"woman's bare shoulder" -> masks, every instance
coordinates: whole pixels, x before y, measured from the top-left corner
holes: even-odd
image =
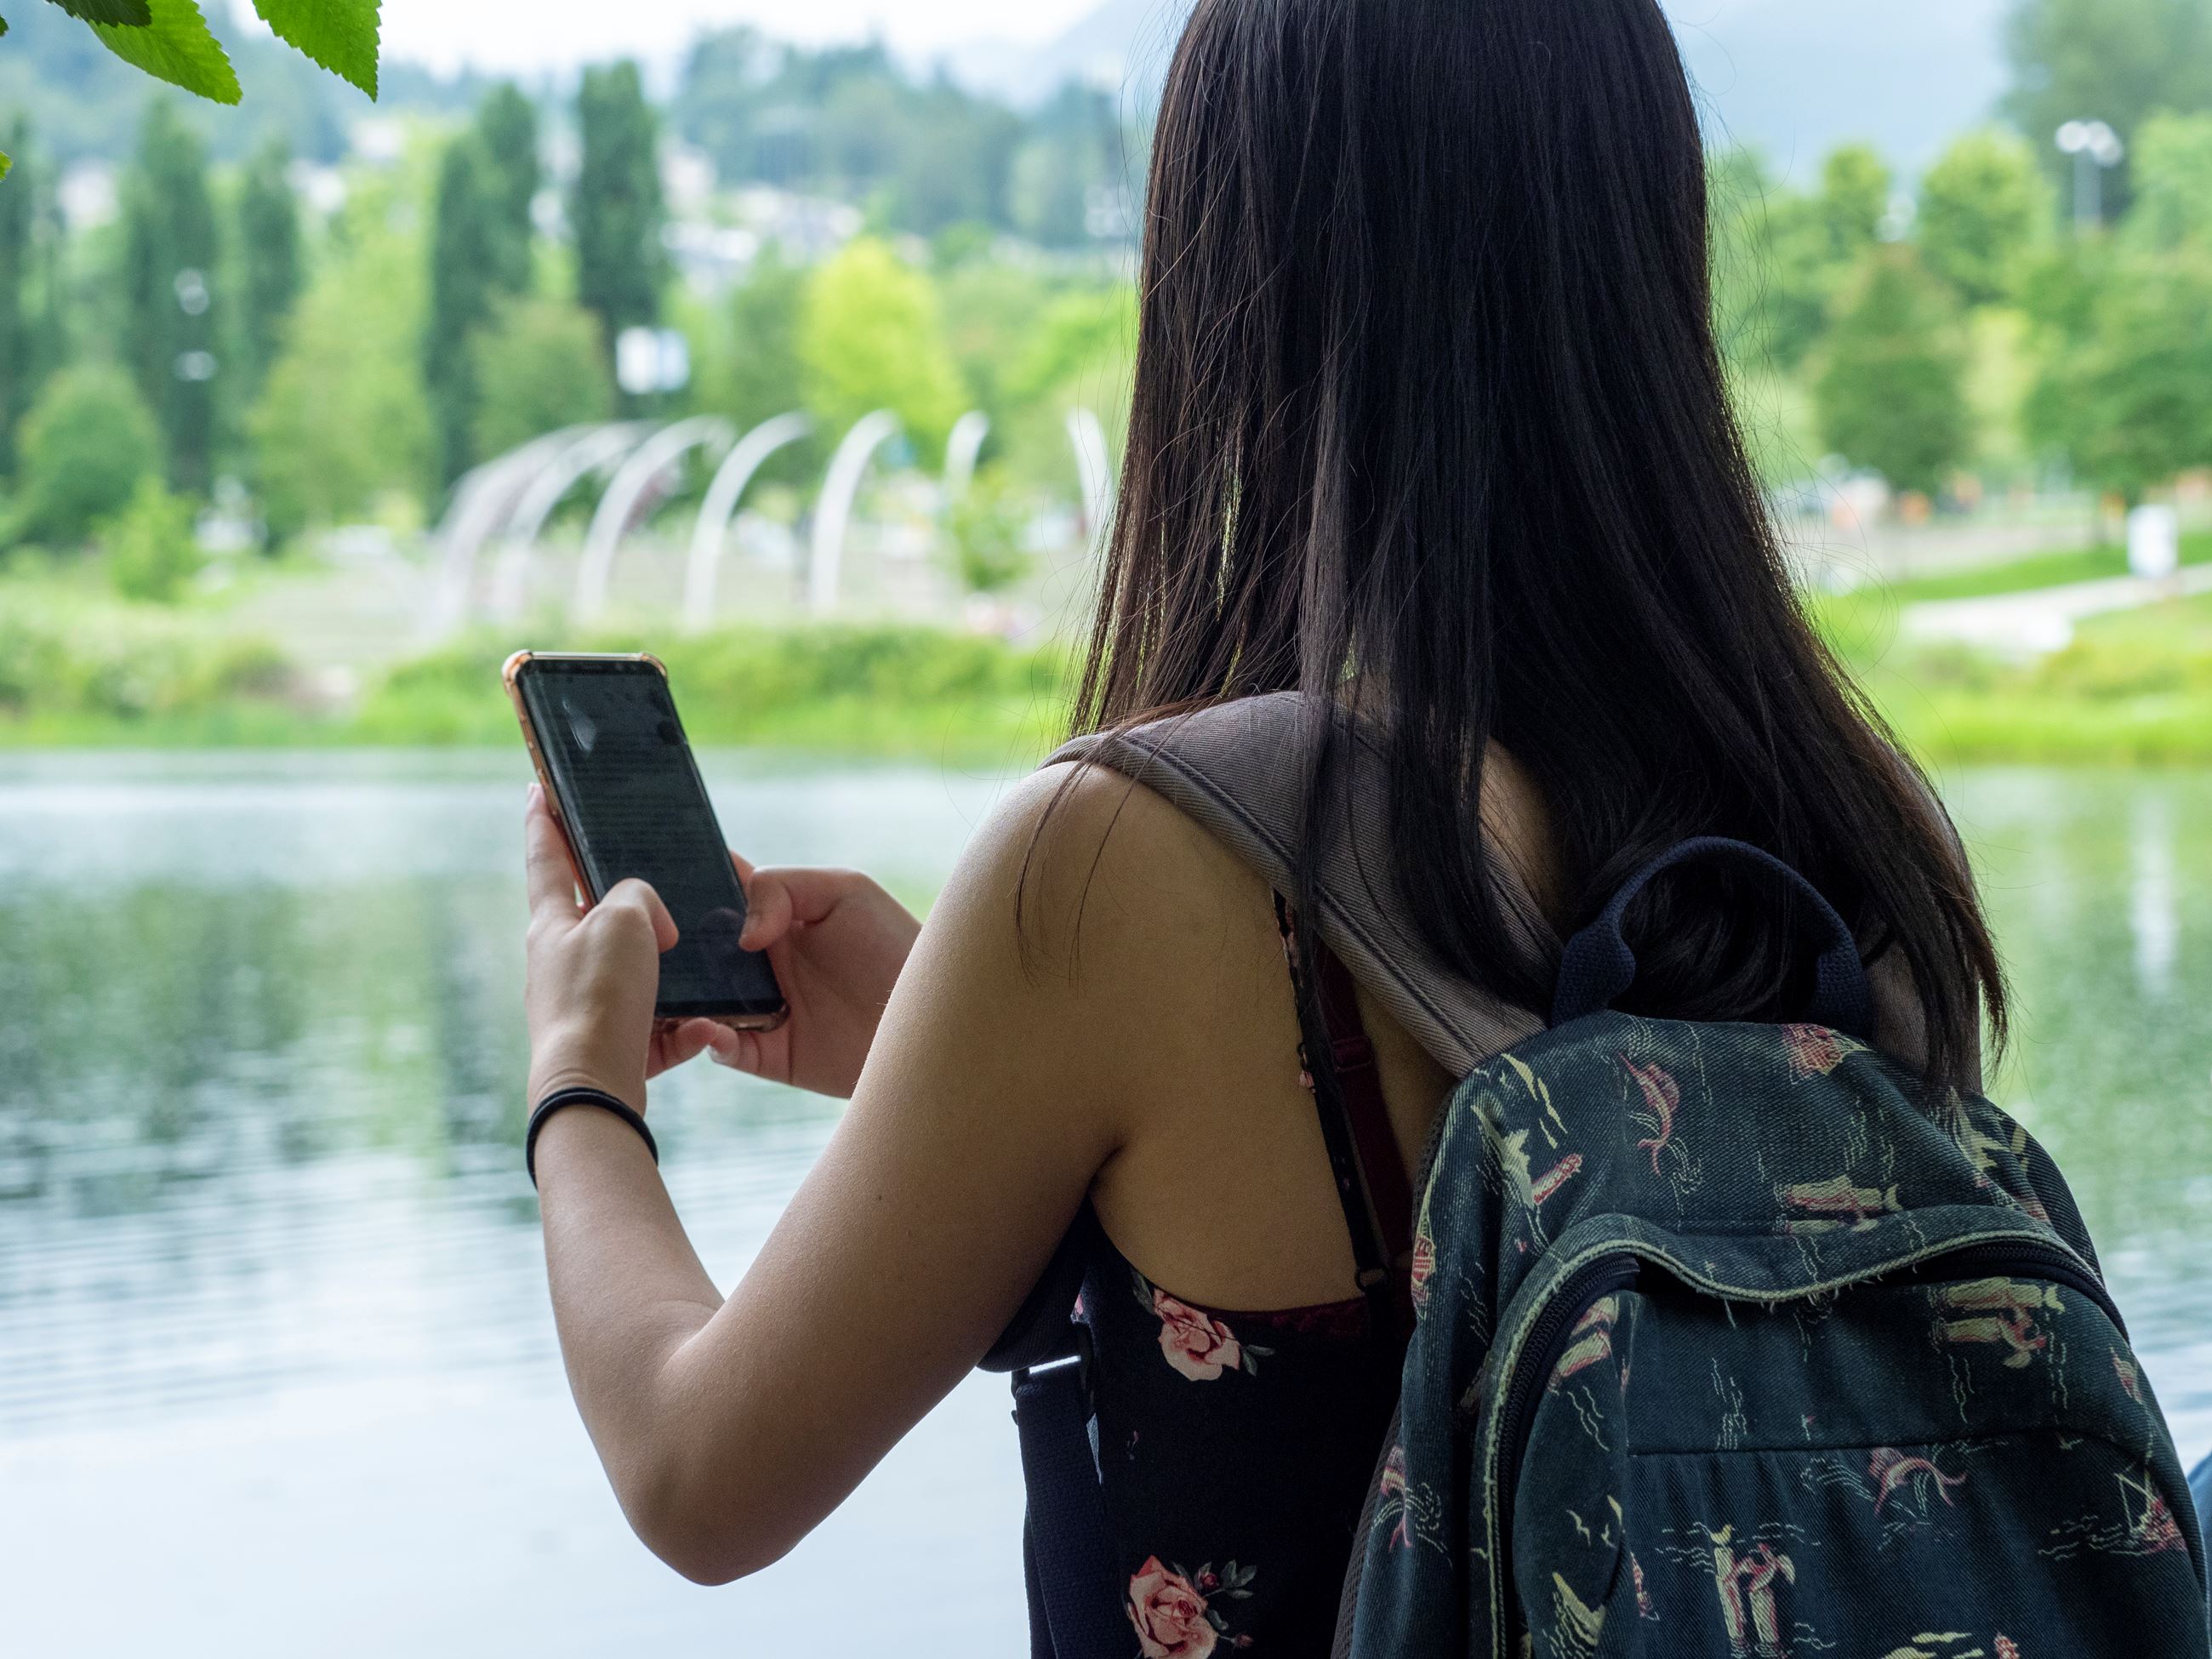
[[[1015,785],[979,830],[954,880],[1012,900],[1006,916],[1014,922],[1024,959],[1033,969],[1091,981],[1115,977],[1133,963],[1150,963],[1154,977],[1170,969],[1175,954],[1217,940],[1224,920],[1266,900],[1262,879],[1198,823],[1146,785],[1103,767],[1068,762],[1041,768]]]

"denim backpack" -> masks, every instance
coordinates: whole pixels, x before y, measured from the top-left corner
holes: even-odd
[[[1413,1273],[1419,1324],[1407,1358],[1399,1420],[1369,1501],[1369,1532],[1349,1581],[1337,1651],[1354,1655],[1778,1659],[2199,1659],[2209,1652],[2203,1548],[2172,1441],[2106,1291],[2065,1182],[2027,1133],[1988,1101],[1933,1085],[1870,1048],[1871,1000],[1851,933],[1815,890],[1786,866],[1741,842],[1688,842],[1638,875],[1565,951],[1551,1028],[1473,1070],[1443,1109],[1425,1182]],[[1620,925],[1631,898],[1657,872],[1692,858],[1747,860],[1791,888],[1821,933],[1814,1004],[1804,1024],[1688,1024],[1609,1012],[1637,970]]]

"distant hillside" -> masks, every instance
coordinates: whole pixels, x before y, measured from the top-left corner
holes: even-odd
[[[1803,174],[1837,142],[1865,137],[1908,172],[1923,167],[1957,132],[1986,119],[2007,79],[1999,29],[2005,0],[1664,0],[1716,133],[1760,147],[1780,167]],[[1154,93],[1189,0],[1107,0],[1060,38],[1029,52],[988,43],[951,55],[951,70],[972,84],[1019,101],[1044,96],[1071,76],[1126,88],[1141,100]]]

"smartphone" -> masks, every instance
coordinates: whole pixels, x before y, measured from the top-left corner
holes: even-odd
[[[746,915],[745,897],[678,717],[664,665],[650,655],[522,653],[507,659],[502,675],[540,781],[568,847],[580,885],[593,903],[623,878],[641,878],[655,890],[678,927],[678,942],[661,957],[656,1016],[665,1020],[705,1017],[737,1030],[768,1030],[781,1023],[787,1006],[766,955],[738,945]]]

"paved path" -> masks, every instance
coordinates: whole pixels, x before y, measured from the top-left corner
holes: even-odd
[[[1904,609],[1899,632],[1905,640],[1957,641],[2009,653],[2034,654],[2062,649],[2071,641],[2076,623],[2093,616],[2142,607],[2165,599],[2212,592],[2212,563],[2185,567],[2175,577],[2150,580],[2126,576],[2008,593],[1917,603]]]

